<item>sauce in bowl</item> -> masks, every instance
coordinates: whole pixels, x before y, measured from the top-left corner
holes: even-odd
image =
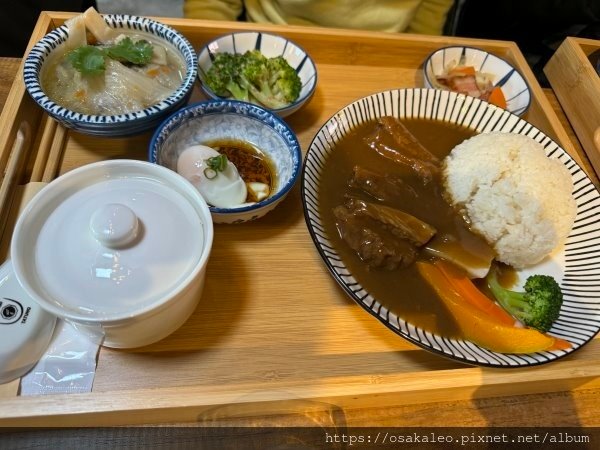
[[[255,146],[248,142],[240,140],[230,139],[224,139],[207,142],[205,144],[220,153],[226,155],[228,160],[235,165],[240,175],[246,184],[256,183],[260,183],[268,186],[267,199],[272,193],[275,185],[276,175],[273,163],[267,155]],[[246,203],[261,201],[257,197],[253,189],[248,189]]]

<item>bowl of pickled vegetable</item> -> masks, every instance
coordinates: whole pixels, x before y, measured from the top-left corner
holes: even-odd
[[[37,104],[64,126],[86,134],[108,137],[135,135],[155,128],[171,113],[185,105],[190,98],[197,75],[197,56],[195,50],[184,36],[164,24],[147,18],[125,15],[101,15],[91,7],[85,12],[68,20],[61,26],[51,31],[35,44],[25,59],[23,76],[27,91]]]
[[[206,44],[198,54],[198,74],[203,92],[211,99],[227,99],[247,102],[259,105],[275,113],[280,117],[285,117],[295,112],[308,102],[315,90],[317,81],[317,71],[314,62],[302,48],[282,36],[261,32],[237,32],[221,36]]]
[[[507,61],[493,54],[478,48],[463,46],[449,46],[438,49],[428,56],[423,65],[424,83],[425,87],[452,91],[460,93],[486,101],[520,116],[528,110],[531,102],[531,95],[529,87],[523,76]]]

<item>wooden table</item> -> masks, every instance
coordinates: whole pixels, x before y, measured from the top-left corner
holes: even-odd
[[[547,426],[600,426],[600,389],[589,389],[566,392],[480,399],[439,403],[430,403],[389,408],[374,408],[343,411],[346,425],[350,427],[361,426],[381,426],[398,427],[421,426],[469,426],[473,427],[496,426],[530,426],[534,427]],[[588,159],[582,149],[552,90],[546,89],[545,93],[573,142],[582,162],[583,167],[598,187],[598,180],[592,169]],[[19,68],[20,59],[8,58],[0,58],[0,109],[3,107],[13,79]],[[288,426],[298,425],[299,418],[292,416],[271,416],[246,419],[231,419],[223,420],[218,424],[237,425],[265,425]],[[12,395],[3,390],[0,385],[0,396]]]

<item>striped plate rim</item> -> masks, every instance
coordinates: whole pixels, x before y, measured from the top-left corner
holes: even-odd
[[[411,342],[434,353],[472,365],[508,368],[540,365],[562,358],[580,348],[594,337],[600,329],[600,222],[595,219],[600,212],[600,194],[583,170],[559,145],[541,131],[516,115],[481,100],[452,92],[432,89],[409,88],[384,91],[358,99],[333,115],[315,135],[305,156],[301,178],[301,195],[306,223],[312,239],[329,272],[351,298],[391,330]],[[446,338],[421,329],[397,316],[360,285],[348,269],[330,241],[321,221],[319,209],[319,179],[328,157],[336,143],[358,125],[376,118],[389,115],[400,118],[415,118],[434,119],[461,125],[481,133],[498,131],[522,134],[531,137],[543,146],[547,155],[562,162],[572,175],[577,206],[577,215],[573,229],[565,244],[564,251],[556,256],[564,267],[560,283],[564,296],[564,301],[560,316],[549,333],[572,342],[572,348],[527,354],[503,354],[484,349],[467,340]]]

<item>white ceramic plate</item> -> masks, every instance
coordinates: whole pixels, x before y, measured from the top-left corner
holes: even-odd
[[[305,217],[309,231],[318,251],[333,277],[356,302],[394,332],[423,348],[461,362],[478,365],[500,367],[517,367],[539,365],[568,355],[588,342],[598,333],[600,325],[600,223],[596,218],[600,212],[600,194],[578,164],[556,143],[535,127],[512,113],[477,99],[453,92],[430,89],[402,89],[382,92],[357,100],[336,113],[319,131],[311,143],[305,158],[301,184]],[[501,131],[527,135],[543,145],[548,156],[562,162],[572,174],[578,211],[573,229],[563,249],[530,270],[536,273],[545,273],[555,277],[563,290],[564,300],[560,316],[549,333],[569,341],[573,346],[567,350],[556,350],[522,355],[497,353],[482,348],[469,341],[448,338],[430,333],[407,322],[366,290],[348,269],[323,227],[319,205],[319,190],[321,173],[336,142],[358,125],[382,116],[434,119],[463,125],[479,132]],[[520,273],[522,278],[528,273]]]

